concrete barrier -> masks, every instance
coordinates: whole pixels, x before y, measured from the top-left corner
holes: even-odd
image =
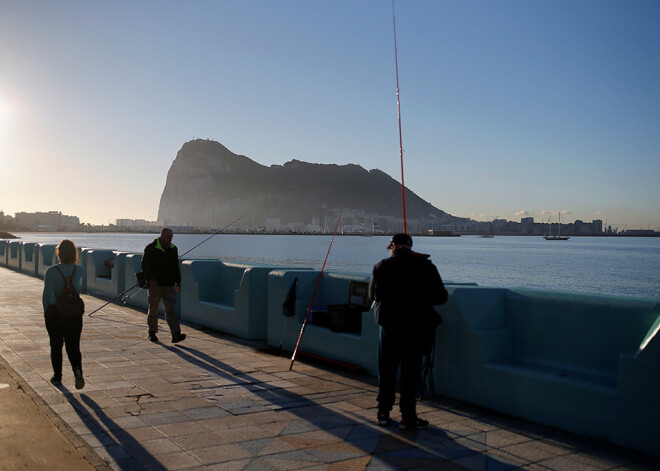
[[[137,284],[136,274],[141,272],[141,263],[142,253],[126,253],[123,269],[124,273],[124,281],[125,287],[123,291],[125,291],[132,287],[135,287],[126,293],[126,303],[138,307],[145,309],[148,309],[148,293],[147,289],[143,289],[136,286]],[[178,308],[180,308],[180,295],[179,297]]]
[[[38,243],[24,242],[21,245],[20,255],[21,257],[21,270],[22,272],[31,276],[37,276],[38,262]]]
[[[5,239],[1,240],[0,241],[0,267],[6,267],[7,265],[8,251],[8,244],[9,240],[3,240]]]
[[[353,312],[360,317],[360,329],[356,332],[335,332],[324,322],[317,322],[313,315],[326,314],[330,305],[349,304],[349,287],[351,281],[368,282],[369,277],[365,275],[344,273],[331,273],[325,272],[319,285],[312,309],[312,319],[308,321],[299,350],[303,352],[362,368],[373,374],[377,374],[377,360],[378,328],[373,319],[372,313],[367,309],[361,313]],[[296,344],[319,277],[319,270],[295,270],[276,270],[270,273],[268,287],[268,344],[273,347],[280,348],[286,351],[293,351]],[[295,312],[293,317],[284,317],[282,305],[292,284],[297,277]]]
[[[650,453],[659,440],[648,438],[652,434],[651,424],[660,420],[660,400],[649,400],[650,388],[658,386],[657,374],[648,362],[660,364],[657,330],[660,317],[660,302],[639,299],[521,289],[475,288],[450,288],[450,301],[440,309],[444,322],[438,331],[435,360],[434,382],[439,393],[477,405],[584,435],[611,440]],[[621,432],[624,423],[639,425],[638,429],[628,425],[626,438]],[[645,404],[643,412],[633,410],[640,401]],[[618,409],[626,413],[614,415]]]
[[[45,271],[52,266],[58,263],[55,253],[57,245],[55,244],[38,244],[36,249],[38,252],[37,271],[36,276],[37,276],[43,279],[45,274]]]
[[[117,252],[112,250],[87,249],[83,249],[84,257],[84,265],[86,277],[86,289],[88,293],[111,298],[115,297],[118,293],[117,279],[119,270],[115,268],[115,263],[117,256]]]
[[[18,240],[10,240],[8,244],[8,251],[7,266],[15,270],[20,271],[21,269],[21,249],[22,241]]]
[[[181,290],[181,313],[182,319],[200,324],[247,339],[266,339],[268,327],[267,314],[267,291],[268,273],[278,267],[258,266],[224,262],[217,260],[184,260],[181,264],[182,281]]]

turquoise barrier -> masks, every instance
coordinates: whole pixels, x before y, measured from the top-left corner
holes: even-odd
[[[8,250],[8,240],[0,240],[0,266],[7,266]]]
[[[650,427],[660,419],[660,401],[647,401],[648,389],[658,385],[656,368],[659,363],[657,327],[660,316],[660,303],[648,300],[523,289],[449,288],[450,300],[440,311],[444,321],[438,332],[435,356],[434,383],[439,393],[477,405],[584,435],[601,438],[649,453],[658,453],[658,441]],[[645,404],[643,413],[630,410],[641,401]],[[626,434],[620,433],[625,422],[637,424],[638,428],[628,426]],[[644,366],[645,362],[636,362],[642,356],[651,364],[655,361],[655,367]],[[614,415],[618,409],[626,413]]]
[[[31,276],[37,276],[38,260],[38,243],[23,242],[21,245],[20,255],[21,257],[21,270],[22,272]]]
[[[181,264],[182,283],[181,294],[181,319],[193,322],[244,338],[265,340],[267,336],[267,286],[268,274],[277,267],[255,266],[233,263],[227,263],[217,260],[183,260]]]
[[[45,271],[49,268],[57,263],[57,258],[55,254],[57,244],[38,244],[36,249],[38,253],[36,276],[37,276],[43,279],[45,275]]]
[[[141,272],[141,262],[142,254],[130,253],[131,254],[126,254],[123,268],[124,274],[124,279],[125,287],[123,291],[130,289],[128,288],[133,288],[126,293],[126,303],[133,306],[139,307],[144,309],[148,309],[148,293],[146,289],[143,289],[136,286],[137,283],[136,274]]]
[[[86,289],[88,293],[112,298],[118,294],[117,279],[119,270],[115,268],[115,263],[117,256],[117,252],[112,250],[87,249],[83,249],[84,256],[84,265],[86,276]]]
[[[8,244],[8,251],[7,266],[18,271],[22,270],[21,269],[21,249],[22,241],[16,240],[10,240]]]
[[[373,374],[377,374],[377,360],[378,328],[368,307],[361,309],[357,307],[343,312],[341,308],[351,303],[351,282],[359,281],[366,284],[369,280],[368,276],[362,274],[334,273],[325,272],[319,284],[318,289],[299,349],[303,355],[307,353],[361,368]],[[267,342],[270,346],[289,351],[294,350],[319,277],[319,270],[277,270],[270,273],[268,283],[268,333]],[[297,277],[294,316],[285,317],[282,306],[291,286]],[[344,316],[358,316],[356,320],[348,321],[348,325],[342,326]],[[328,318],[332,315],[343,318],[337,322]],[[335,306],[337,311],[330,313],[331,306]]]

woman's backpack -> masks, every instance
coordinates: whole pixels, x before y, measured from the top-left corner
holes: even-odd
[[[82,317],[84,310],[84,302],[80,297],[73,283],[73,279],[77,266],[74,265],[74,269],[72,274],[69,278],[65,277],[59,267],[55,267],[64,280],[64,286],[60,297],[57,303],[57,309],[58,317],[62,319],[73,319]]]

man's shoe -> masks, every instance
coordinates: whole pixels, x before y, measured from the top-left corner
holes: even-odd
[[[389,424],[390,420],[390,416],[389,412],[385,411],[379,411],[377,414],[377,421],[378,425],[382,426],[386,426]]]
[[[151,342],[158,342],[158,338],[154,332],[150,332],[149,331],[148,338]]]
[[[75,385],[76,389],[82,389],[85,385],[85,381],[83,377],[82,373],[80,369],[76,369],[74,373],[75,377]]]
[[[185,340],[186,336],[186,334],[181,333],[174,335],[172,338],[172,343],[177,343],[182,341]]]
[[[425,420],[416,417],[412,419],[403,419],[399,425],[399,429],[409,431],[413,431],[428,426],[429,422]]]
[[[52,384],[57,385],[61,384],[61,379],[62,381],[61,375],[53,375],[50,381]]]

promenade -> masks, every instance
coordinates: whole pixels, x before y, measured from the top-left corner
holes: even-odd
[[[82,339],[83,364],[86,386],[80,391],[73,387],[74,379],[65,355],[62,386],[55,387],[49,383],[52,371],[41,303],[42,280],[0,267],[0,356],[22,381],[28,393],[62,433],[96,469],[137,470],[489,470],[660,470],[660,460],[611,445],[480,409],[442,397],[420,403],[418,413],[432,424],[429,428],[411,433],[398,430],[398,410],[393,411],[393,424],[383,428],[375,424],[376,381],[373,377],[348,373],[308,363],[301,357],[289,372],[290,358],[271,352],[263,342],[247,341],[193,325],[182,325],[188,339],[172,346],[166,322],[161,319],[160,344],[147,341],[146,314],[138,309],[111,304],[91,317],[85,315]],[[88,313],[106,301],[83,294]],[[0,430],[6,425],[0,415]]]

